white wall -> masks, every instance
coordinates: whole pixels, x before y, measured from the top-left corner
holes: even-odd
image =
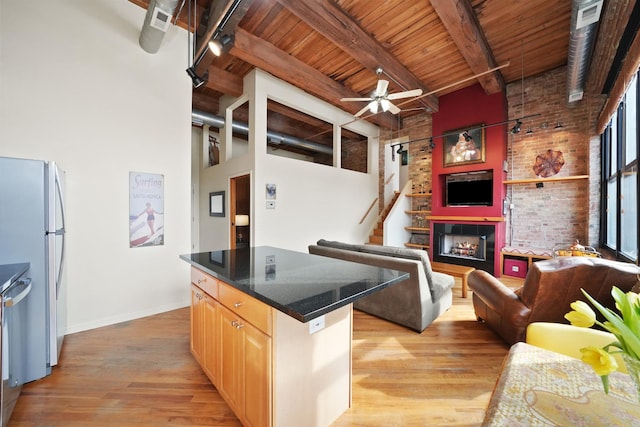
[[[1,0],[0,8],[0,155],[57,161],[66,172],[67,238],[68,332],[75,332],[185,306],[189,303],[189,271],[187,263],[178,259],[179,254],[190,252],[190,204],[191,92],[190,81],[185,72],[187,43],[186,32],[177,28],[170,29],[159,52],[154,55],[147,53],[137,44],[145,10],[125,0],[56,0]],[[128,241],[128,177],[130,171],[164,174],[165,242],[163,246],[130,249]]]
[[[267,154],[266,136],[267,98],[289,106],[333,124],[340,125],[354,121],[352,116],[260,70],[255,70],[244,78],[244,96],[235,101],[228,101],[230,107],[241,104],[250,98],[249,111],[254,119],[250,125],[249,152],[219,165],[203,170],[200,175],[201,200],[207,200],[209,191],[229,190],[229,177],[251,174],[252,201],[250,226],[252,246],[268,245],[306,252],[307,246],[322,238],[358,243],[364,243],[377,219],[377,203],[363,224],[358,224],[378,195],[378,127],[362,121],[350,124],[349,129],[369,137],[368,158],[368,173],[364,173]],[[229,218],[208,217],[208,204],[200,207],[200,249],[204,251],[229,248]],[[265,184],[274,184],[278,187],[274,209],[266,209]]]

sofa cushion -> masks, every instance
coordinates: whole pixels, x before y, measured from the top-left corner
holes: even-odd
[[[386,246],[362,245],[361,251],[367,253],[389,256],[397,258],[407,259],[420,261],[422,264],[425,272],[425,276],[430,287],[434,286],[433,285],[432,270],[428,254],[426,251],[422,250],[403,248]]]
[[[432,272],[432,285],[430,286],[431,290],[432,298],[434,301],[438,301],[441,297],[453,287],[455,283],[455,278],[447,274],[436,272]]]
[[[346,243],[321,239],[317,241],[317,246],[324,246],[338,249],[362,252],[366,253],[420,261],[425,272],[425,276],[431,292],[434,299],[441,295],[441,291],[433,289],[434,283],[433,284],[432,270],[428,254],[427,252],[423,250],[386,246],[351,244]]]
[[[337,249],[356,251],[360,251],[358,247],[362,245],[351,244],[335,241],[331,241],[323,239],[317,240],[317,245],[320,246],[329,247]]]

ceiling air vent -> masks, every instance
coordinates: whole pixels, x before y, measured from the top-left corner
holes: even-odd
[[[581,100],[583,98],[584,92],[581,90],[575,90],[577,91],[572,91],[569,93],[569,97],[568,102],[573,102]]]
[[[578,10],[576,24],[576,30],[599,21],[603,0],[596,1],[597,2],[583,6]]]
[[[166,32],[171,22],[172,15],[162,10],[158,7],[155,7],[152,15],[151,20],[149,23],[150,26],[162,31]]]

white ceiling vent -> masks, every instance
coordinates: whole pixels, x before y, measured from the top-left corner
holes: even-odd
[[[162,10],[156,6],[153,11],[153,13],[149,25],[161,31],[166,32],[170,24],[172,19],[172,15]]]
[[[600,16],[603,3],[603,0],[600,0],[592,4],[584,5],[578,10],[575,29],[579,29],[599,21]]]
[[[568,101],[569,103],[581,100],[583,97],[584,93],[585,92],[581,90],[577,90],[569,93],[569,97]]]
[[[139,42],[140,46],[148,53],[156,53],[160,48],[162,41],[172,22],[173,15],[176,10],[176,7],[179,0],[150,0],[143,25],[140,33]]]

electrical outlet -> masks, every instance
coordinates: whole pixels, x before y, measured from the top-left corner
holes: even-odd
[[[266,203],[266,208],[269,209],[275,209],[275,201],[271,200],[267,200]]]
[[[314,319],[309,322],[309,333],[312,334],[319,331],[320,330],[324,329],[325,325],[325,316],[323,315],[319,317]]]

